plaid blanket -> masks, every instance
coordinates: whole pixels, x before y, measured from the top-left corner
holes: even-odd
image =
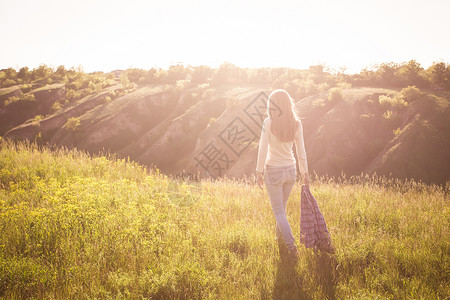
[[[334,253],[334,248],[332,244],[330,235],[327,228],[323,215],[320,211],[316,200],[306,185],[303,184],[301,194],[301,211],[300,234],[300,242],[304,244],[307,249],[312,247],[316,250],[321,250],[330,253]]]

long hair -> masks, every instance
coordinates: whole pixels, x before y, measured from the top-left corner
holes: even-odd
[[[287,142],[294,141],[296,132],[297,128],[298,130],[299,119],[294,110],[294,106],[293,101],[288,92],[282,89],[278,89],[273,91],[268,98],[268,104],[267,106],[268,114],[272,120],[270,128],[271,132],[282,142]]]

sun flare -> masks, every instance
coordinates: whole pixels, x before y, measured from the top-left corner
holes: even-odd
[[[434,61],[449,61],[450,42],[443,38],[449,25],[446,13],[450,8],[450,2],[437,0],[425,3],[417,2],[411,4],[406,1],[368,3],[359,1],[248,1],[243,3],[238,1],[196,1],[188,2],[177,0],[164,2],[142,1],[121,2],[100,0],[96,1],[58,2],[47,0],[37,2],[3,1],[1,5],[0,21],[3,45],[0,49],[0,67],[35,67],[43,63],[53,66],[64,65],[68,67],[82,65],[87,71],[123,69],[133,67],[143,68],[164,67],[178,63],[189,65],[209,65],[215,67],[226,61],[242,67],[282,67],[307,68],[311,65],[323,64],[333,68],[344,68],[349,72],[356,72],[373,64],[387,62],[403,62],[415,59],[427,67]]]

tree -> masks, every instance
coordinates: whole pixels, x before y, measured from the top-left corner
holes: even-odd
[[[53,78],[56,80],[62,80],[66,77],[66,73],[67,71],[63,65],[60,65],[57,69],[55,73],[53,74]]]
[[[166,82],[169,83],[175,83],[177,80],[186,79],[186,76],[190,73],[188,69],[189,68],[187,68],[180,64],[176,64],[178,65],[174,65],[170,66],[167,72],[166,78]]]
[[[213,71],[209,66],[205,66],[203,65],[194,68],[191,79],[191,83],[195,84],[199,84],[207,82],[208,79],[212,77],[213,73]]]
[[[130,81],[128,78],[127,74],[128,73],[124,72],[121,74],[120,81],[121,79],[121,84],[124,89],[127,89],[129,87]]]
[[[325,65],[314,65],[316,66],[311,66],[309,67],[310,73],[310,77],[314,82],[315,83],[323,83],[325,79],[324,66]]]
[[[53,71],[51,68],[44,64],[43,64],[38,67],[38,68],[33,70],[32,72],[32,76],[34,80],[39,79],[44,79],[50,76],[53,72]]]
[[[385,86],[391,87],[398,86],[400,82],[397,76],[398,66],[396,63],[384,63],[380,65],[379,66],[377,72],[376,70],[377,76],[377,78],[381,86]]]
[[[423,78],[424,69],[414,60],[412,60],[407,63],[402,65],[399,69],[398,72],[403,82],[403,84],[408,86],[411,85],[419,86],[423,87],[424,86],[426,81],[424,77]]]
[[[17,80],[17,74],[16,70],[12,68],[10,68],[6,69],[0,70],[0,86],[3,87],[7,87],[15,85],[21,80]]]
[[[30,80],[31,74],[28,67],[22,67],[19,71],[17,75],[17,77],[21,79],[25,82],[28,82]]]
[[[133,68],[134,69],[130,69],[126,70],[126,72],[128,79],[132,82],[138,83],[140,80],[140,79],[144,77],[147,72],[145,70],[141,69]]]
[[[16,85],[16,81],[12,79],[6,78],[8,79],[3,80],[1,84],[2,87],[7,87],[11,86]]]
[[[239,68],[233,64],[228,62],[224,62],[226,63],[221,64],[214,75],[212,80],[214,85],[215,84],[227,83],[236,79],[239,77]]]
[[[429,81],[436,87],[445,89],[450,87],[450,68],[445,63],[441,62],[439,63],[435,63],[427,69],[427,73]]]

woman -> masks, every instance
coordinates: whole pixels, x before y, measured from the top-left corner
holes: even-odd
[[[264,120],[260,139],[256,171],[257,171],[257,181],[258,185],[262,190],[263,182],[265,183],[271,203],[272,209],[277,223],[276,234],[281,253],[284,244],[292,258],[297,259],[298,251],[286,213],[286,207],[289,196],[297,178],[295,158],[292,149],[294,141],[301,173],[304,179],[304,184],[309,187],[309,179],[306,154],[303,137],[303,131],[301,122],[295,113],[293,101],[289,94],[284,90],[275,90],[269,95],[267,109],[269,117]]]

